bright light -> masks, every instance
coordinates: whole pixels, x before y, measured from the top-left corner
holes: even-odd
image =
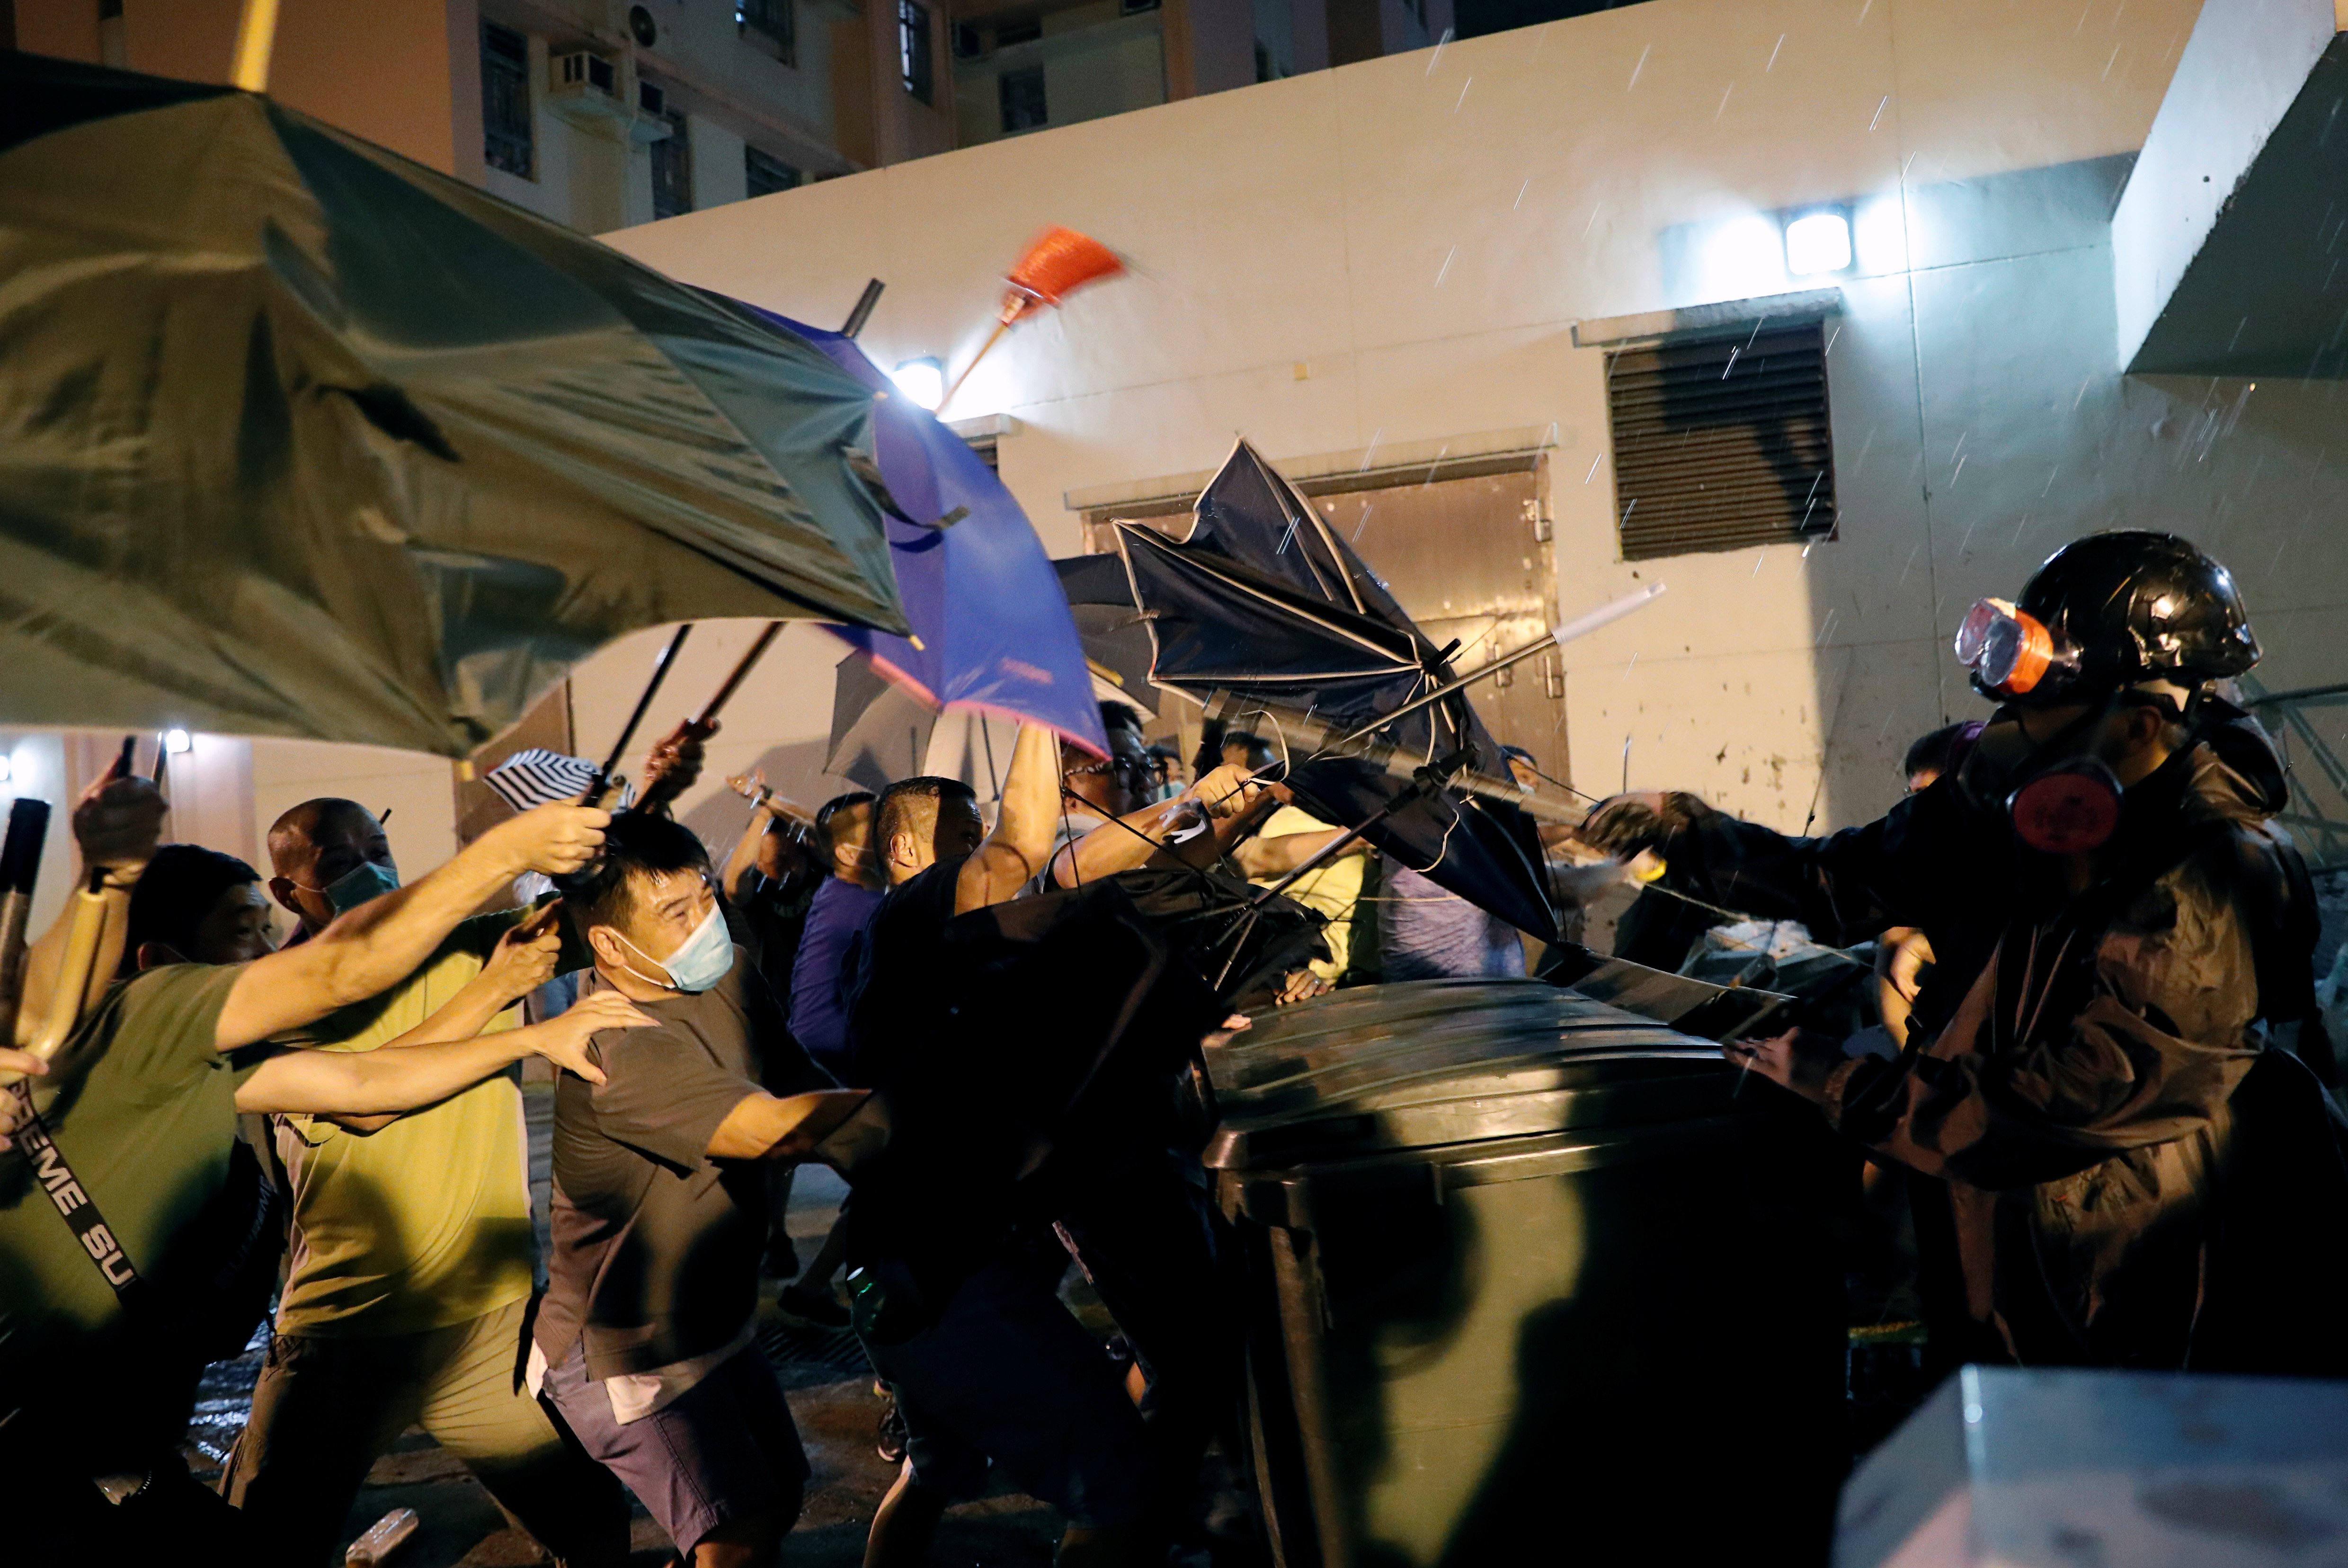
[[[1790,222],[1784,232],[1787,271],[1797,277],[1847,271],[1852,261],[1851,237],[1849,221],[1840,212],[1814,212]]]
[[[172,728],[166,731],[163,738],[166,750],[172,754],[185,754],[192,749],[192,741],[190,732],[182,728]]]
[[[0,754],[0,784],[9,780],[13,771],[12,759],[5,754]]]
[[[922,408],[934,410],[942,399],[944,389],[943,370],[939,359],[925,356],[900,362],[891,374],[891,379],[909,398]]]

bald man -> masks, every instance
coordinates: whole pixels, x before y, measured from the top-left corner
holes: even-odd
[[[516,1381],[535,1264],[519,1076],[509,1071],[420,1111],[396,1118],[275,1117],[275,1138],[293,1187],[290,1261],[273,1344],[233,1463],[229,1494],[285,1563],[315,1563],[330,1553],[367,1469],[409,1424],[420,1422],[547,1548],[566,1563],[621,1563],[627,1553],[626,1505],[608,1472],[566,1448],[546,1412]],[[403,985],[313,1025],[304,1038],[325,1050],[363,1052],[518,1027],[520,999],[553,975],[560,940],[551,921],[511,910],[465,920]],[[298,942],[400,884],[382,824],[355,801],[319,798],[291,808],[270,830],[271,893],[299,921]]]

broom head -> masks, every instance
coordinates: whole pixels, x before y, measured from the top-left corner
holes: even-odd
[[[1088,283],[1119,274],[1126,269],[1115,253],[1090,237],[1063,227],[1053,227],[1032,244],[1008,273],[1003,319],[1007,324],[1044,305],[1059,305],[1066,294]]]

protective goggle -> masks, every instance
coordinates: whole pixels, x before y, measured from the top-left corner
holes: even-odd
[[[2078,669],[2078,655],[2037,619],[2003,599],[1986,598],[1977,601],[1962,622],[1953,642],[1956,657],[1973,673],[1981,686],[2003,696],[2020,697],[2043,689],[2050,691],[2067,684]]]

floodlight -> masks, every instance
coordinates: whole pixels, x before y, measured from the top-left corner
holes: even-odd
[[[1846,271],[1852,263],[1850,226],[1847,217],[1839,211],[1814,211],[1791,221],[1785,229],[1786,270],[1794,276],[1807,276]]]
[[[943,369],[940,361],[933,357],[924,356],[900,362],[891,373],[891,379],[909,398],[922,408],[934,410],[942,399],[944,389]]]
[[[171,754],[184,754],[192,750],[192,739],[190,732],[183,728],[170,728],[164,734],[165,749]]]

